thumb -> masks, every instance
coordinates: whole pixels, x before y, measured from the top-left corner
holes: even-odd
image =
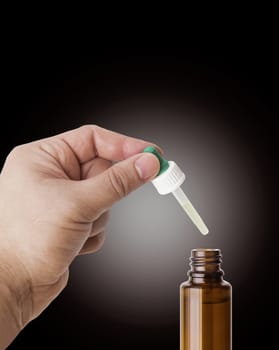
[[[101,212],[110,208],[113,204],[157,175],[160,169],[160,163],[156,156],[150,153],[142,153],[117,163],[98,175],[82,182],[84,186],[82,193],[85,193],[86,202],[85,204],[94,212]]]

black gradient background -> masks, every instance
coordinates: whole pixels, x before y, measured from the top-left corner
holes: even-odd
[[[108,349],[179,349],[179,284],[187,278],[188,258],[191,248],[204,247],[222,248],[225,276],[233,285],[233,349],[268,348],[277,340],[275,310],[279,302],[275,282],[278,277],[277,251],[278,241],[278,174],[277,169],[278,147],[278,55],[273,41],[254,41],[235,44],[203,47],[163,48],[109,48],[83,49],[35,42],[18,44],[7,50],[2,68],[4,95],[1,130],[1,166],[8,152],[16,145],[52,135],[90,122],[122,133],[156,142],[164,149],[167,158],[176,161],[187,175],[183,187],[209,227],[210,233],[206,238],[200,235],[171,196],[160,197],[150,183],[113,207],[104,248],[96,254],[77,258],[72,267],[68,286],[40,317],[29,324],[8,349]]]

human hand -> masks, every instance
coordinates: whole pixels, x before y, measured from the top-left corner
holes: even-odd
[[[114,203],[152,178],[159,172],[159,160],[150,153],[139,154],[149,143],[112,132],[99,127],[89,125],[52,137],[16,147],[8,156],[0,176],[0,290],[5,301],[5,307],[0,303],[0,313],[4,310],[5,319],[0,316],[0,346],[7,346],[21,329],[31,320],[40,314],[55,297],[60,293],[67,283],[70,264],[77,255],[96,252],[104,242],[104,229],[108,216],[108,211]],[[8,323],[5,331],[3,322]]]

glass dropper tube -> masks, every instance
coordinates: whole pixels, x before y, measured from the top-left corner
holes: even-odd
[[[209,233],[209,230],[196,210],[186,195],[180,187],[185,179],[185,175],[175,162],[164,159],[155,147],[151,146],[145,148],[144,152],[152,153],[157,157],[160,163],[160,170],[156,178],[151,181],[157,190],[161,195],[172,193],[181,206],[194,224],[204,236]]]
[[[181,188],[182,187],[178,187],[177,189],[172,192],[172,193],[181,206],[185,211],[191,220],[203,235],[205,235],[209,233],[209,231],[207,227],[197,211],[196,210],[186,195]]]

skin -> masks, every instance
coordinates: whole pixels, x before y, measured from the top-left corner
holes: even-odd
[[[78,255],[92,253],[100,249],[104,241],[104,232],[109,210],[113,204],[154,177],[159,171],[159,161],[154,155],[147,153],[142,154],[143,149],[152,143],[118,134],[94,125],[88,125],[59,135],[19,146],[13,149],[7,158],[0,176],[0,349],[5,349],[25,326],[46,308],[66,286],[69,275],[69,266]]]

